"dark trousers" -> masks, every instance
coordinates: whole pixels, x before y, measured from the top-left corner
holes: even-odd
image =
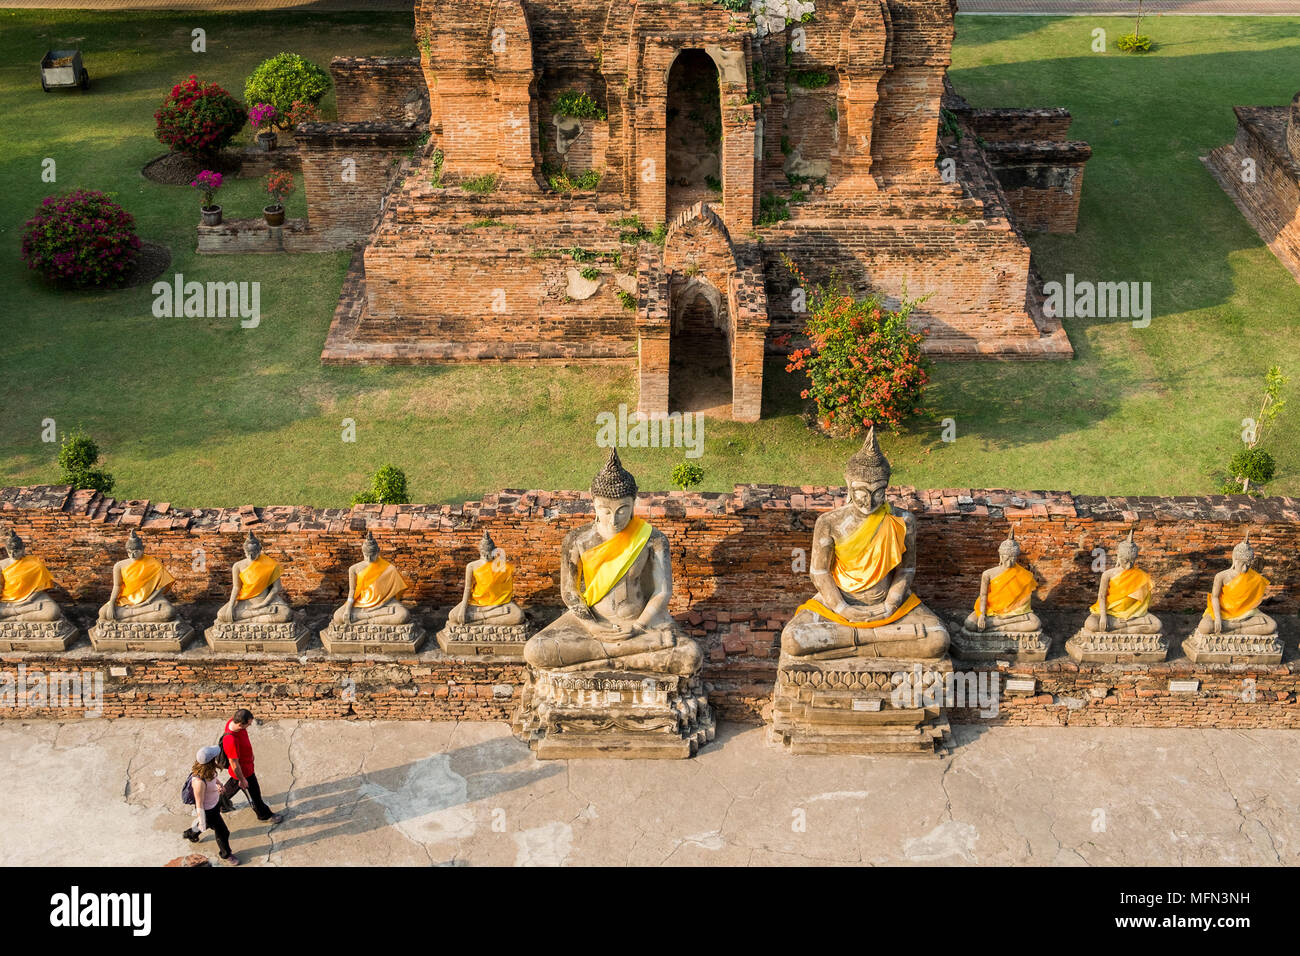
[[[212,830],[217,843],[220,857],[224,859],[231,855],[231,849],[229,841],[230,832],[220,812],[220,803],[213,808],[204,812],[208,828]],[[197,821],[193,827],[198,826]]]
[[[262,799],[259,785],[255,774],[246,775],[248,786],[247,793],[259,820],[268,820],[274,813]],[[223,786],[223,796],[229,799],[233,799],[234,795],[238,793],[240,789],[238,780],[232,776]]]

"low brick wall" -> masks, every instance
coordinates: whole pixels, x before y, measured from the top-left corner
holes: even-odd
[[[1034,142],[990,143],[984,151],[1006,197],[1013,217],[1022,230],[1034,232],[1071,233],[1076,231],[1083,184],[1084,167],[1091,155],[1091,148],[1086,142]]]
[[[975,133],[989,144],[1035,141],[1063,140],[1067,138],[1072,119],[1070,112],[1063,108],[967,108],[960,111]]]
[[[319,241],[310,231],[306,219],[286,219],[282,226],[270,227],[263,218],[246,218],[242,219],[224,219],[217,227],[200,224],[197,228],[197,252],[204,254],[242,254],[317,251]]]
[[[333,57],[329,66],[336,93],[337,120],[346,123],[371,121],[428,123],[430,114],[428,92],[419,57],[349,57]]]

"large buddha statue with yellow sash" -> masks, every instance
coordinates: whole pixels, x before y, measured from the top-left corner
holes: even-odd
[[[449,613],[448,622],[459,625],[475,624],[516,625],[524,623],[526,615],[515,599],[514,584],[515,566],[508,561],[485,529],[479,545],[479,558],[469,562],[466,569],[462,600]]]
[[[848,504],[819,516],[814,528],[809,572],[818,593],[801,605],[781,634],[782,653],[811,660],[856,657],[927,659],[941,658],[948,651],[949,633],[941,620],[911,590],[915,567],[915,519],[907,512],[890,506],[885,499],[891,471],[871,428],[861,450],[851,457],[846,466]]]
[[[175,580],[157,557],[146,556],[143,540],[132,530],[126,542],[127,558],[114,563],[112,574],[112,589],[108,602],[99,609],[98,618],[100,622],[138,623],[165,623],[175,621],[178,613],[164,592]]]
[[[46,591],[55,585],[52,577],[41,558],[26,553],[24,541],[10,529],[6,541],[7,556],[0,564],[0,573],[3,577],[3,589],[0,593],[0,621],[39,623],[59,622],[65,620],[60,607]]]
[[[1116,549],[1116,564],[1102,572],[1098,587],[1097,598],[1083,627],[1066,641],[1065,650],[1072,659],[1081,662],[1107,663],[1134,662],[1156,663],[1166,659],[1169,645],[1162,632],[1162,622],[1150,610],[1155,587],[1150,574],[1136,566],[1139,551],[1131,529],[1128,536]]]
[[[348,572],[348,595],[346,601],[333,615],[332,622],[336,627],[367,623],[398,625],[410,621],[410,612],[402,603],[402,597],[410,583],[392,563],[380,556],[379,545],[369,531],[361,544],[363,560],[351,566]]]
[[[282,624],[293,622],[293,611],[286,598],[280,580],[281,568],[278,562],[263,553],[260,542],[250,530],[244,544],[245,558],[232,565],[232,585],[229,599],[218,611],[217,622],[221,624],[240,623]]]
[[[526,642],[523,657],[534,668],[550,670],[623,670],[691,676],[699,670],[703,657],[697,644],[682,632],[668,612],[673,588],[668,538],[634,513],[637,489],[634,477],[622,467],[616,451],[611,448],[604,466],[591,485],[596,520],[569,533],[564,539],[561,560],[561,595],[568,611]]]

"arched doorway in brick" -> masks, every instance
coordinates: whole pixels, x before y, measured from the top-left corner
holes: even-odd
[[[670,347],[669,386],[669,411],[696,412],[720,418],[730,418],[732,413],[732,368],[731,351],[726,332],[726,299],[706,280],[677,278],[672,282],[677,288],[671,296],[673,314]]]
[[[702,49],[683,49],[674,61],[668,76],[666,113],[667,207],[665,220],[669,221],[700,200],[718,202],[722,195],[722,118],[719,70],[712,57]]]

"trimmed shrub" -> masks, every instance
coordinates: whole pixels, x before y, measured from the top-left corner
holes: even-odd
[[[700,484],[704,478],[704,471],[701,465],[694,462],[686,461],[674,466],[669,479],[673,485],[681,490],[685,490]]]
[[[247,121],[247,114],[242,104],[217,84],[200,82],[192,75],[172,88],[160,109],[155,112],[156,137],[171,150],[199,159],[216,155],[242,130]]]
[[[297,54],[280,53],[259,65],[247,79],[244,90],[245,101],[252,103],[266,103],[275,107],[282,121],[291,125],[290,115],[296,102],[316,106],[330,89],[331,81],[327,71]]]
[[[1151,36],[1133,33],[1119,36],[1115,44],[1123,52],[1133,52],[1140,53],[1149,52],[1152,46]]]
[[[96,442],[79,428],[70,435],[65,434],[62,439],[58,459],[61,483],[71,485],[74,490],[91,489],[107,494],[112,490],[114,483],[113,475],[96,468],[100,458],[100,451]]]
[[[29,268],[39,271],[48,281],[65,283],[78,288],[116,285],[123,281],[134,266],[141,244],[135,232],[133,217],[103,192],[79,189],[44,199],[34,216],[26,222],[22,243],[22,256]]]
[[[410,501],[407,489],[407,480],[403,470],[387,463],[373,474],[371,481],[371,488],[367,491],[355,495],[352,500],[352,504],[378,503],[383,504],[404,504]]]

